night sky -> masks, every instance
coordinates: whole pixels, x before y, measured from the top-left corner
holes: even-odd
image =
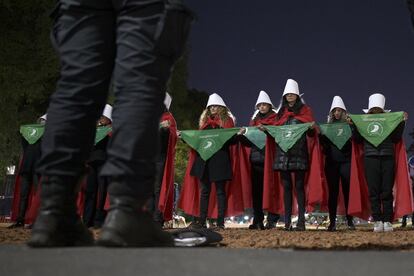
[[[396,111],[406,110],[410,117],[405,133],[405,139],[414,126],[414,32],[405,0],[265,0],[252,1],[242,0],[233,1],[225,0],[188,0],[184,2],[197,13],[198,19],[193,26],[190,40],[189,87],[220,94],[237,119],[238,126],[247,125],[252,114],[259,91],[264,90],[269,94],[274,104],[278,105],[287,79],[292,78],[299,82],[300,93],[305,93],[304,99],[314,111],[317,121],[324,122],[330,107],[333,96],[338,95],[342,97],[349,112],[357,114],[368,106],[368,96],[374,93],[383,93],[386,98],[386,108]],[[412,143],[411,139],[405,143]]]

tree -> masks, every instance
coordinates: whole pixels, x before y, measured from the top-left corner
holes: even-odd
[[[0,17],[2,22],[0,26],[0,32],[2,36],[0,40],[0,91],[1,95],[0,102],[2,113],[0,117],[0,175],[3,176],[6,166],[17,163],[20,150],[20,136],[18,132],[20,124],[33,123],[40,116],[45,113],[49,96],[54,90],[55,84],[58,77],[58,61],[49,39],[51,21],[48,16],[53,6],[53,1],[47,0],[28,1],[24,0],[0,0]]]

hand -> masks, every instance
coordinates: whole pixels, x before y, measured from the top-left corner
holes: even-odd
[[[404,121],[407,121],[408,119],[408,113],[406,112],[403,113],[404,119]]]
[[[352,119],[348,116],[347,116],[346,120],[348,124],[353,125],[353,123]]]
[[[314,129],[315,127],[315,122],[313,121],[309,124],[311,124],[310,127],[310,129]]]
[[[170,122],[168,120],[164,120],[166,121],[162,121],[160,124],[160,127],[166,128],[170,127]]]
[[[181,138],[181,131],[177,130],[176,133],[178,138]]]
[[[264,125],[261,124],[256,127],[261,131],[265,131],[266,130],[264,126]]]
[[[237,135],[242,135],[246,133],[246,128],[240,128],[239,133],[238,131]]]

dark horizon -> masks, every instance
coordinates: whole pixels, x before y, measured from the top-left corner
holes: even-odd
[[[414,32],[405,0],[335,1],[323,0],[261,1],[253,2],[244,0],[236,1],[205,1],[189,0],[185,2],[196,12],[198,19],[193,26],[190,40],[189,87],[208,92],[220,94],[236,117],[238,126],[247,125],[254,110],[254,105],[260,90],[267,91],[274,105],[278,105],[287,79],[292,78],[296,80],[307,104],[311,107],[318,122],[325,122],[333,96],[338,95],[342,97],[349,112],[359,114],[368,106],[368,96],[374,93],[383,93],[386,98],[386,108],[395,111],[407,111],[409,116],[404,136],[408,147],[413,141],[408,135],[414,128],[413,90],[414,86]]]

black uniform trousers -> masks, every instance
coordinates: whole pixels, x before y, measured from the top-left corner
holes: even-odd
[[[395,161],[393,156],[369,156],[364,158],[365,168],[365,173],[368,186],[372,214],[374,221],[392,222],[393,214],[393,193]]]
[[[96,123],[105,105],[111,79],[116,99],[113,112],[113,134],[107,150],[108,158],[102,170],[102,175],[118,178],[108,189],[111,195],[128,195],[135,198],[145,200],[153,193],[153,185],[158,144],[158,131],[159,119],[162,113],[166,84],[173,64],[181,54],[187,37],[190,21],[167,26],[175,29],[171,33],[171,41],[163,33],[164,27],[167,29],[164,0],[132,0],[128,1],[114,0],[61,0],[54,14],[55,22],[52,34],[61,61],[61,74],[56,91],[51,98],[48,110],[48,119],[42,145],[42,155],[38,171],[44,175],[71,176],[78,177],[83,171],[85,163],[94,143]]]
[[[291,224],[292,206],[292,200],[293,196],[292,191],[293,187],[292,172],[294,175],[296,192],[298,207],[298,223],[305,224],[305,191],[304,187],[305,175],[306,171],[297,170],[295,171],[280,171],[284,189],[284,198],[285,220],[285,224]]]
[[[335,222],[336,218],[337,211],[338,197],[339,193],[340,181],[342,185],[342,190],[344,197],[346,213],[347,214],[349,200],[350,182],[350,172],[351,166],[350,162],[336,162],[332,160],[327,160],[325,164],[325,174],[327,179],[329,191],[328,205],[329,209],[329,217],[331,222]],[[352,216],[347,216],[348,221],[352,220]]]

